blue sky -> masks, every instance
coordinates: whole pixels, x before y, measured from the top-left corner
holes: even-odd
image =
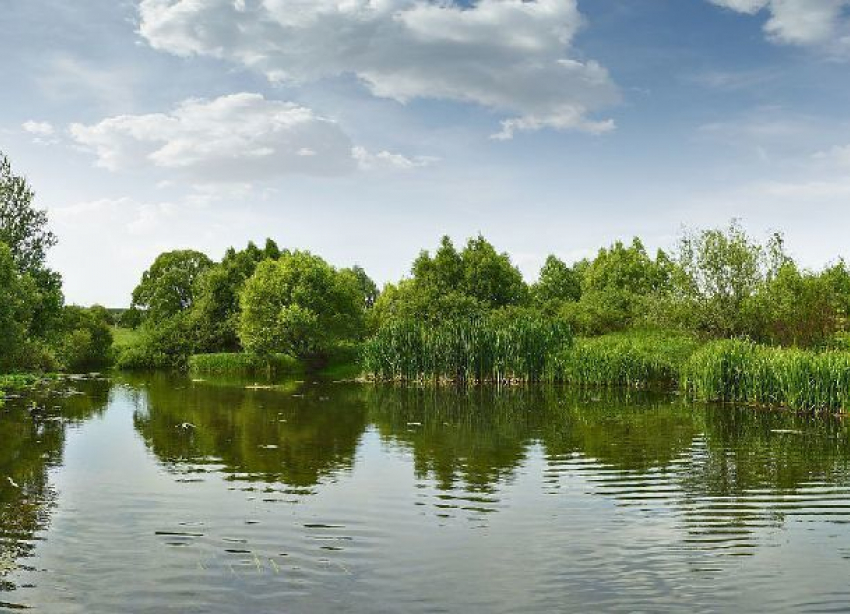
[[[512,256],[530,281],[549,252],[571,262],[616,239],[640,235],[650,247],[673,247],[682,227],[717,226],[736,216],[756,236],[782,229],[796,258],[814,268],[850,253],[850,0],[487,0],[437,3],[418,0],[91,0],[84,3],[35,0],[8,4],[0,14],[0,72],[0,147],[34,186],[61,241],[50,259],[64,277],[69,302],[123,305],[145,267],[161,250],[194,247],[218,258],[228,246],[272,236],[284,247],[311,249],[340,267],[359,262],[380,282],[399,279],[422,247],[434,247],[443,233],[460,241],[480,231]]]

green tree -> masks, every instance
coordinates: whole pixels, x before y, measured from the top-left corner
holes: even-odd
[[[0,241],[7,245],[14,263],[20,274],[28,276],[35,284],[35,293],[33,299],[33,310],[28,329],[28,335],[34,339],[49,340],[57,328],[63,302],[61,277],[46,267],[47,251],[56,244],[57,239],[47,226],[48,221],[46,211],[34,207],[34,193],[25,178],[13,173],[9,159],[0,152]]]
[[[355,339],[362,333],[363,317],[363,298],[355,276],[338,271],[322,259],[307,252],[297,251],[283,254],[279,260],[262,262],[245,285],[240,295],[241,313],[239,327],[239,337],[246,350],[259,354],[286,353],[305,358],[325,355],[337,343]]]
[[[553,255],[549,255],[540,271],[539,278],[532,288],[532,294],[539,303],[558,302],[577,302],[581,297],[581,276],[575,269],[568,266],[561,260]]]
[[[412,278],[385,287],[369,315],[370,331],[393,319],[408,318],[437,322],[447,319],[479,317],[491,310],[523,304],[529,292],[518,269],[513,266],[507,254],[499,252],[480,235],[468,241],[462,252],[458,252],[451,240],[444,235],[434,256],[424,249],[414,262],[411,270]]]
[[[464,292],[493,309],[520,304],[526,298],[527,288],[520,272],[512,263],[507,253],[499,253],[481,234],[469,240],[461,255],[464,274]]]
[[[47,251],[57,243],[56,237],[47,227],[47,212],[33,207],[34,193],[25,178],[14,174],[9,159],[0,152],[0,240],[8,246],[19,270],[23,272],[33,272],[44,268]]]
[[[196,282],[201,274],[213,265],[212,261],[203,253],[193,250],[175,250],[159,255],[149,269],[145,271],[139,284],[133,291],[131,306],[147,310],[148,321],[156,323],[190,309],[194,303]]]
[[[10,248],[4,243],[0,241],[0,371],[8,371],[14,369],[23,363],[29,339],[29,330],[35,307],[37,292],[34,282],[29,276],[21,274],[17,268]]]
[[[371,309],[374,305],[380,293],[377,286],[360,265],[355,265],[347,270],[351,272],[355,278],[363,296],[363,301],[366,309]]]
[[[725,337],[748,333],[747,325],[742,306],[777,275],[780,269],[790,261],[785,254],[782,236],[776,233],[763,245],[748,236],[737,221],[733,220],[727,228],[685,233],[680,242],[678,260],[680,274],[676,276],[677,290],[687,303],[692,319],[689,324],[699,330],[715,336]]]
[[[62,327],[57,349],[57,356],[61,366],[66,370],[77,371],[106,366],[110,359],[110,352],[113,340],[109,316],[104,308],[97,306],[88,309],[76,306],[67,306],[63,308]]]
[[[609,248],[602,248],[593,260],[575,267],[581,271],[581,296],[579,302],[564,304],[561,313],[577,331],[587,334],[601,334],[646,324],[650,306],[669,290],[674,267],[669,258],[662,250],[658,250],[655,258],[650,257],[640,239],[634,238],[629,246],[617,241]]]
[[[245,283],[253,274],[260,262],[270,259],[275,260],[280,257],[281,251],[273,240],[267,239],[265,247],[261,250],[252,242],[243,250],[228,249],[221,262],[212,266],[199,275],[195,289],[195,298],[191,314],[192,324],[196,331],[199,349],[207,352],[238,351],[240,347],[237,331],[240,310],[239,295]]]

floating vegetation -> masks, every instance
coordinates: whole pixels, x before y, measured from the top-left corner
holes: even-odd
[[[556,355],[573,342],[569,327],[557,321],[534,317],[519,317],[510,322],[497,322],[487,319],[452,321],[435,326],[409,320],[394,322],[384,326],[363,348],[363,366],[369,376],[380,381],[429,381],[473,384],[487,382],[526,382],[559,381]]]

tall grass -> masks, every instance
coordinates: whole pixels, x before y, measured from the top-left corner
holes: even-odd
[[[198,375],[246,375],[299,373],[303,371],[303,363],[294,357],[283,354],[277,354],[263,357],[247,353],[220,353],[216,354],[199,354],[189,357],[189,372]]]
[[[850,409],[850,352],[835,351],[817,352],[795,349],[771,348],[740,340],[724,340],[707,344],[693,355],[683,370],[682,386],[696,399],[708,401],[733,402],[767,406],[782,406],[797,410]]]
[[[578,386],[644,388],[654,385],[670,385],[678,382],[681,367],[698,347],[697,339],[685,334],[649,331],[632,331],[627,333],[617,333],[594,338],[581,339],[559,356],[559,368],[564,382]]]
[[[367,374],[374,379],[386,381],[434,381],[464,383],[503,382],[519,381],[526,382],[555,381],[559,379],[556,355],[573,340],[567,325],[542,318],[520,317],[508,322],[481,319],[454,321],[434,326],[408,320],[391,323],[382,327],[375,336],[363,346],[363,365]]]

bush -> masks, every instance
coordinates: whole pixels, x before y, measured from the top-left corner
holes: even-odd
[[[72,306],[63,308],[62,321],[62,329],[57,346],[57,358],[63,370],[70,371],[79,371],[106,366],[110,363],[113,338],[108,314],[101,308],[88,309]]]

